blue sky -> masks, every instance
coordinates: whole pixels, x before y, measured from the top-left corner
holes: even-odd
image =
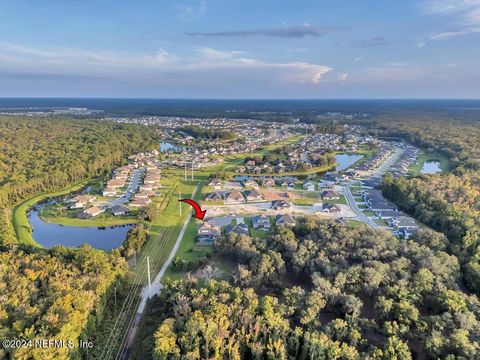
[[[135,0],[0,0],[0,96],[212,98],[480,98],[480,0],[315,0],[309,1],[251,0]]]

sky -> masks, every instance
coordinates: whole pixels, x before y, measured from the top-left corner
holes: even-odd
[[[153,98],[320,98],[480,98],[480,0],[308,0],[296,1],[274,0],[54,0],[0,0],[0,97],[130,97]]]

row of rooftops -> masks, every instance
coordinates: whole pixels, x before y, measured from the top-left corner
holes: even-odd
[[[362,197],[371,212],[372,210],[381,219],[387,220],[388,224],[395,229],[398,234],[404,237],[410,237],[414,232],[418,230],[418,226],[413,218],[410,217],[401,212],[394,206],[389,203],[383,196],[380,190],[373,189],[371,190],[366,190],[362,191]]]
[[[395,144],[390,142],[382,141],[379,144],[379,148],[376,154],[372,156],[361,164],[355,167],[354,170],[359,171],[368,171],[373,169],[377,167],[393,152],[395,148]]]
[[[326,151],[355,151],[358,149],[358,145],[375,143],[378,141],[367,134],[364,128],[356,126],[346,126],[344,134],[328,133],[318,133],[307,136],[295,145],[295,149],[292,151],[292,155],[300,156],[301,153],[312,153]]]
[[[221,235],[222,231],[220,226],[208,222],[204,222],[199,225],[196,240],[200,242],[209,242],[213,241]],[[253,229],[258,230],[269,231],[272,225],[269,217],[264,215],[258,215],[251,218]],[[274,222],[275,226],[279,227],[284,226],[290,227],[295,226],[296,222],[292,216],[288,214],[284,214],[275,216]],[[234,233],[240,235],[244,234],[248,236],[249,232],[248,224],[240,223],[235,225],[229,225],[225,227],[225,233],[228,234]]]
[[[393,165],[389,167],[388,171],[393,177],[397,178],[401,176],[406,176],[409,172],[409,167],[413,164],[417,162],[419,153],[419,149],[411,145],[406,145],[404,151],[400,157]]]

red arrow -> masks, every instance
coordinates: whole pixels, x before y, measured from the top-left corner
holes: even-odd
[[[199,204],[195,201],[191,199],[182,199],[178,201],[184,202],[190,205],[194,208],[195,212],[196,213],[192,216],[194,217],[202,220],[205,216],[207,210],[202,210]]]

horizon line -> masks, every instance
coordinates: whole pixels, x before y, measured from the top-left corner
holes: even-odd
[[[220,101],[333,101],[358,101],[383,100],[396,101],[400,100],[419,101],[432,100],[436,101],[455,100],[480,101],[480,98],[458,97],[395,97],[387,97],[383,98],[379,97],[355,98],[356,97],[342,98],[338,97],[312,98],[242,98],[219,98],[213,97],[209,98],[193,97],[142,97],[82,97],[42,96],[0,96],[0,100],[7,99],[26,99],[67,100],[71,99],[80,100],[190,100],[207,101],[211,100]]]

